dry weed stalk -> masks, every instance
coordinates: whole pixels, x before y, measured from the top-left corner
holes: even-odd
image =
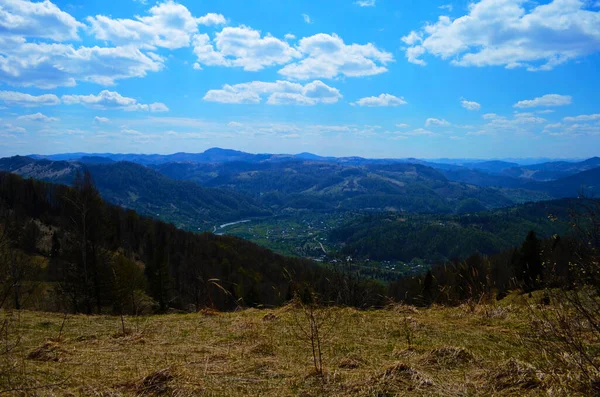
[[[324,372],[323,359],[323,345],[333,330],[337,322],[337,318],[335,308],[318,304],[316,296],[312,295],[307,303],[296,297],[294,300],[294,307],[293,316],[294,325],[293,330],[297,339],[309,342],[311,347],[313,361],[315,372],[318,376],[322,376]]]

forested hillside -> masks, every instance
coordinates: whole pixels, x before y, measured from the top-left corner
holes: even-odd
[[[443,263],[452,259],[463,259],[474,253],[486,254],[494,254],[518,245],[532,229],[544,238],[557,234],[564,234],[571,230],[567,222],[570,211],[577,209],[578,200],[563,199],[559,200],[525,204],[510,208],[484,212],[472,211],[468,214],[458,215],[438,215],[434,216],[413,214],[373,214],[357,218],[331,231],[329,235],[332,241],[342,246],[342,252],[349,255],[377,260],[398,260],[408,262],[418,259],[423,259],[428,263]]]
[[[135,210],[141,214],[146,215],[175,224],[179,227],[191,230],[211,230],[214,224],[237,220],[244,217],[268,215],[270,211],[263,208],[253,200],[235,192],[203,187],[191,182],[173,180],[147,167],[129,162],[107,162],[95,157],[83,157],[84,163],[61,161],[37,160],[27,157],[15,156],[15,157],[0,159],[0,170],[13,172],[21,175],[51,182],[69,185],[73,182],[77,171],[82,172],[84,168],[90,171],[103,198],[114,204]]]
[[[139,215],[133,211],[105,203],[94,187],[90,174],[86,172],[77,177],[73,188],[22,178],[14,174],[0,173],[0,227],[3,259],[18,255],[19,261],[1,260],[3,274],[10,282],[3,284],[4,301],[10,296],[18,307],[27,301],[40,301],[44,309],[83,312],[115,312],[164,311],[169,308],[212,307],[219,309],[232,309],[238,306],[279,305],[294,295],[308,289],[331,299],[359,305],[377,303],[379,287],[373,283],[351,279],[342,274],[318,267],[309,261],[283,257],[241,239],[217,236],[207,233],[199,235],[179,230],[174,226]],[[345,289],[359,292],[361,300],[344,293]],[[13,282],[23,287],[18,289],[12,288]]]
[[[195,181],[207,187],[228,188],[249,195],[275,210],[287,208],[319,210],[391,210],[412,212],[449,213],[457,211],[465,200],[476,199],[483,208],[495,208],[514,204],[498,190],[465,185],[449,181],[440,173],[432,168],[417,164],[401,163],[352,166],[326,162],[304,161],[252,163],[235,162],[216,164],[168,163],[154,167],[172,179]]]

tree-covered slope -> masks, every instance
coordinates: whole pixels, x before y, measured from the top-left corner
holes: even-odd
[[[487,254],[497,253],[518,245],[531,229],[544,238],[557,233],[563,233],[568,229],[565,223],[552,221],[549,215],[565,219],[570,209],[577,205],[575,200],[559,200],[526,204],[498,210],[460,215],[375,214],[356,219],[330,232],[331,240],[343,246],[342,252],[351,255],[378,260],[393,260],[410,261],[415,258],[424,259],[430,263],[441,263],[454,258],[464,258],[476,252]]]
[[[238,220],[244,217],[267,215],[269,211],[265,210],[252,199],[231,191],[204,187],[189,181],[175,181],[154,170],[141,165],[128,162],[105,163],[96,161],[86,164],[62,161],[36,160],[26,157],[0,158],[0,170],[13,172],[26,177],[70,185],[73,181],[77,172],[81,172],[84,168],[90,171],[103,198],[117,205],[133,209],[144,215],[149,215],[187,229],[210,229],[215,223]]]

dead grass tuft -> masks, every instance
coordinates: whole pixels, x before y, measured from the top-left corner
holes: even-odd
[[[255,345],[250,349],[250,353],[255,355],[262,356],[274,356],[275,354],[275,350],[272,344],[264,342],[262,342]]]
[[[47,341],[41,346],[31,352],[27,355],[27,359],[39,361],[51,362],[62,362],[66,353],[61,347],[59,342],[53,341]]]
[[[388,310],[392,311],[398,314],[418,314],[419,310],[415,307],[414,306],[397,303],[393,303],[393,304],[388,305]]]
[[[420,360],[423,365],[451,367],[463,365],[473,362],[475,359],[474,355],[466,349],[461,347],[447,346],[446,346],[432,350]]]
[[[356,355],[349,355],[340,360],[338,367],[340,368],[349,369],[355,369],[361,367],[365,363],[363,359],[360,357]]]
[[[503,364],[495,371],[491,371],[486,376],[492,389],[498,391],[510,389],[531,389],[539,387],[541,385],[541,381],[537,374],[536,369],[530,364],[512,358]]]
[[[262,320],[266,322],[270,322],[279,320],[279,317],[276,315],[272,313],[267,313],[269,314],[264,315],[262,319]]]
[[[375,376],[369,379],[363,384],[358,386],[354,392],[361,394],[381,396],[394,395],[402,395],[409,391],[413,392],[417,391],[423,395],[430,392],[425,389],[430,389],[434,384],[432,380],[406,363],[398,362],[388,368],[381,374]]]
[[[218,311],[210,308],[204,308],[199,311],[200,314],[204,316],[218,316],[222,314]]]
[[[159,395],[172,395],[173,391],[169,384],[175,377],[171,368],[165,368],[148,375],[142,379],[136,382],[132,382],[121,385],[127,390],[133,392],[140,396]]]
[[[92,342],[92,343],[98,340],[98,337],[95,335],[80,335],[74,339],[74,341],[79,342]]]
[[[395,348],[392,353],[392,358],[397,359],[407,359],[415,356],[420,354],[419,350],[413,347],[408,347],[410,348],[400,349]]]

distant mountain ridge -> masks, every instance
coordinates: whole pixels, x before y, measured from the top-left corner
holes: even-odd
[[[514,159],[506,160],[447,159],[387,158],[365,158],[357,156],[336,157],[332,156],[322,156],[307,152],[295,154],[254,154],[236,150],[219,148],[215,147],[200,153],[190,153],[180,152],[166,155],[156,154],[129,154],[107,153],[85,153],[79,152],[48,155],[31,154],[27,157],[38,159],[78,161],[83,157],[102,157],[116,161],[128,161],[146,165],[151,165],[175,162],[210,163],[237,162],[261,162],[301,160],[305,160],[340,163],[353,165],[372,164],[407,163],[417,163],[431,166],[435,168],[458,167],[486,170],[498,170],[517,167],[521,164],[538,164],[545,163],[549,159],[540,159],[536,163],[536,159],[523,159],[522,162]]]
[[[150,168],[130,162],[99,162],[96,156],[86,158],[94,160],[85,164],[77,162],[38,160],[21,156],[0,159],[0,170],[12,172],[22,176],[60,184],[72,185],[76,172],[88,168],[103,198],[111,203],[136,210],[141,214],[172,222],[181,228],[206,230],[211,228],[215,223],[238,220],[245,217],[270,215],[270,211],[265,209],[248,197],[229,191],[201,186],[191,181],[175,181]]]

